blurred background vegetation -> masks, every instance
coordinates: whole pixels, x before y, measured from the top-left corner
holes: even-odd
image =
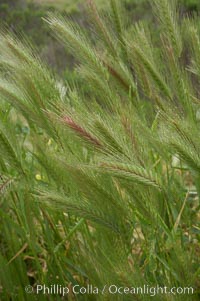
[[[33,45],[37,47],[39,53],[43,60],[64,78],[73,79],[74,74],[72,70],[75,65],[74,58],[68,53],[66,51],[62,45],[56,41],[46,23],[41,19],[47,15],[48,11],[53,11],[63,15],[69,16],[83,25],[86,30],[90,25],[87,21],[87,0],[6,0],[0,0],[0,14],[1,26],[4,26],[18,35],[25,34],[32,43]],[[149,5],[148,0],[121,0],[124,2],[126,10],[127,18],[135,21],[141,19],[146,19],[147,22],[152,23],[154,22],[150,5]],[[200,7],[200,0],[178,0],[182,15],[183,14],[189,14],[193,13],[198,14]],[[96,4],[102,11],[102,13],[106,13],[106,9],[108,1],[106,0],[96,0]]]

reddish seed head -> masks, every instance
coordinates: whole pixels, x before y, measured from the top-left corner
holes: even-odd
[[[68,116],[64,116],[63,119],[64,122],[80,136],[84,138],[89,141],[96,146],[100,147],[101,146],[102,146],[100,142],[88,132],[82,127],[75,122],[72,118]]]

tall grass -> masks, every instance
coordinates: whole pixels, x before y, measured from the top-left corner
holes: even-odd
[[[154,41],[150,30],[141,22],[128,26],[118,1],[110,1],[110,10],[106,18],[101,16],[92,1],[88,1],[92,30],[91,39],[72,21],[49,15],[46,20],[52,30],[78,60],[77,73],[83,85],[63,83],[43,63],[26,41],[20,41],[5,31],[0,34],[0,62],[1,66],[0,91],[1,106],[0,115],[0,213],[1,223],[0,288],[1,300],[151,300],[150,294],[109,294],[107,289],[104,294],[73,294],[71,290],[76,284],[85,287],[90,284],[101,289],[106,285],[115,285],[119,287],[156,287],[194,287],[194,294],[158,294],[151,298],[155,300],[199,300],[199,287],[200,230],[199,221],[200,166],[199,117],[200,103],[199,94],[200,28],[198,19],[180,19],[174,1],[154,0],[152,4],[157,20],[156,26],[160,26],[160,37]],[[55,284],[70,288],[69,294],[63,299],[61,295],[29,294],[24,290],[27,285],[32,285],[33,289],[42,284],[48,287]]]

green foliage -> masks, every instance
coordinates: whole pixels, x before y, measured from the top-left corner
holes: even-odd
[[[89,283],[101,289],[112,284],[122,287],[142,287],[146,285],[153,287],[194,287],[194,294],[155,295],[153,300],[198,300],[200,292],[199,279],[200,237],[199,212],[200,180],[199,103],[200,50],[199,46],[200,28],[197,19],[180,19],[174,1],[160,0],[151,1],[161,33],[156,40],[144,21],[128,26],[119,1],[110,0],[109,11],[106,17],[96,7],[93,1],[88,1],[88,21],[93,23],[91,36],[71,20],[51,14],[45,20],[52,31],[78,61],[78,66],[68,81],[62,80],[50,70],[27,42],[4,30],[0,37],[0,197],[1,241],[0,272],[1,300],[64,300],[60,295],[27,294],[24,289],[27,285],[44,284],[48,286],[56,284],[71,288],[75,285],[85,286]],[[147,300],[151,298],[149,294],[125,295],[111,295],[106,290],[105,295],[74,295],[70,292],[66,300]]]

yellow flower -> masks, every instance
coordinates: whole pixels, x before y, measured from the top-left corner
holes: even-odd
[[[49,139],[47,143],[48,146],[50,146],[52,142],[52,139]]]
[[[42,178],[40,174],[36,174],[35,176],[36,180],[40,181]]]

